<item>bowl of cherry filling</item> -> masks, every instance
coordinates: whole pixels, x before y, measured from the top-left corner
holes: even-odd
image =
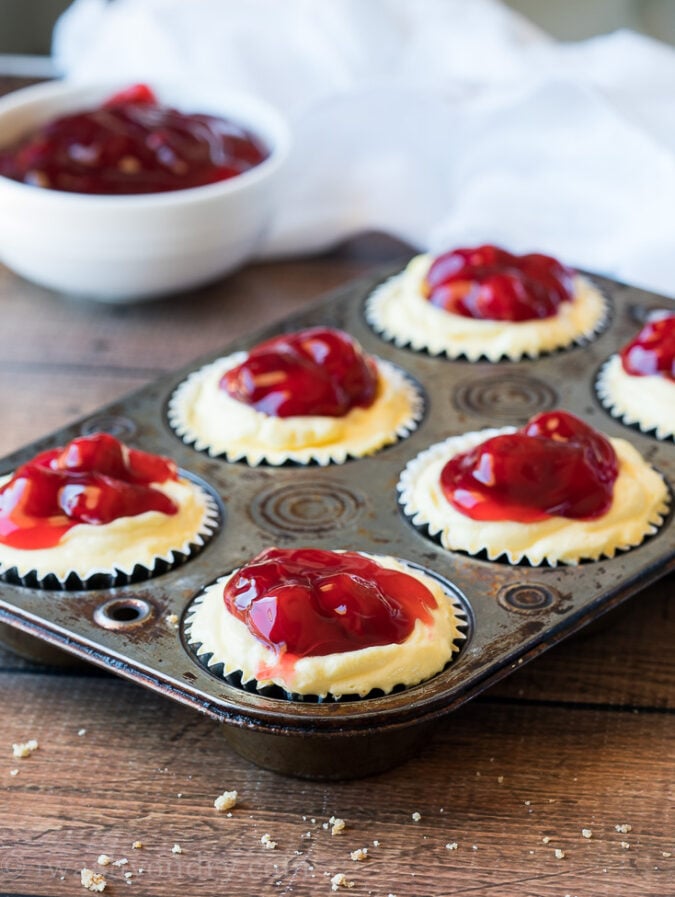
[[[19,274],[50,289],[113,303],[153,298],[204,284],[224,275],[251,257],[259,246],[274,210],[277,184],[289,146],[289,132],[282,118],[272,109],[250,97],[176,85],[87,85],[53,82],[10,93],[0,101],[0,260]]]

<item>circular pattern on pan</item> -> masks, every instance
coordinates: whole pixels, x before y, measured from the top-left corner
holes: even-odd
[[[366,497],[336,483],[316,480],[265,488],[252,499],[250,513],[253,520],[262,529],[283,534],[321,534],[351,525],[360,515],[366,504]]]
[[[558,591],[540,583],[517,583],[502,587],[497,596],[498,602],[504,609],[522,614],[536,613],[540,611],[551,607],[556,604],[560,596]]]
[[[558,405],[558,394],[550,385],[533,377],[520,374],[502,374],[477,379],[467,380],[458,384],[452,397],[456,409],[478,416],[511,422],[529,418],[536,412],[550,410]]]

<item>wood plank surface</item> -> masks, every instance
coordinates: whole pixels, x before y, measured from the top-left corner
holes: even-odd
[[[58,668],[39,665],[0,648],[0,895],[83,895],[79,871],[86,866],[107,876],[106,894],[260,897],[331,894],[331,877],[342,872],[354,886],[343,893],[381,897],[449,897],[456,894],[520,897],[667,897],[675,893],[675,578],[670,576],[630,600],[596,627],[557,646],[440,723],[434,738],[418,756],[390,772],[364,780],[329,784],[286,779],[251,765],[229,749],[216,724],[183,707],[92,667]],[[119,308],[80,302],[34,287],[0,267],[0,312],[4,347],[0,357],[0,457],[267,322],[306,306],[321,294],[406,253],[406,246],[373,234],[319,256],[252,265],[213,287],[162,301]],[[215,812],[213,800],[232,788],[241,796],[230,817]],[[12,744],[36,738],[40,747],[25,760],[12,757]],[[345,819],[346,830],[333,836],[328,821],[332,815]],[[368,846],[368,858],[352,861],[351,851]],[[103,853],[126,864],[97,866]],[[259,839],[267,832],[278,846],[267,850]]]
[[[216,724],[132,686],[111,679],[24,673],[6,676],[3,689],[6,742],[36,737],[41,746],[28,760],[4,760],[0,785],[5,810],[0,825],[2,887],[23,894],[79,893],[79,869],[89,866],[106,874],[111,895],[127,891],[123,872],[133,872],[131,888],[145,895],[206,894],[331,894],[330,877],[343,871],[354,883],[353,894],[442,895],[495,893],[509,897],[558,897],[565,894],[665,896],[675,870],[675,824],[672,776],[663,761],[663,745],[674,741],[673,715],[617,713],[571,708],[503,705],[486,697],[457,712],[442,725],[434,741],[418,758],[384,775],[360,781],[330,784],[283,780],[238,758],[223,742]],[[230,818],[214,811],[213,800],[224,791],[234,789],[241,797]],[[97,867],[100,853],[130,860],[123,867]],[[348,826],[337,836],[322,827],[333,815],[344,819]],[[354,863],[349,853],[367,846],[369,857]],[[267,851],[259,841],[268,832],[278,848]],[[616,826],[631,825],[630,833],[617,832]],[[176,842],[184,852],[171,854]]]

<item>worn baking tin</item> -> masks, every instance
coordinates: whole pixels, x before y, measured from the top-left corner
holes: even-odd
[[[657,535],[616,558],[569,567],[508,566],[446,551],[410,526],[397,504],[396,484],[401,470],[420,450],[450,435],[491,426],[522,423],[535,412],[560,406],[576,413],[607,434],[627,439],[675,485],[675,445],[621,424],[604,410],[593,391],[599,366],[636,332],[647,311],[673,305],[668,299],[592,275],[613,306],[607,329],[588,344],[532,360],[476,363],[436,358],[386,343],[368,326],[363,313],[365,299],[375,285],[395,271],[390,268],[340,290],[280,324],[269,326],[159,381],[81,421],[48,436],[0,461],[0,474],[8,472],[37,452],[91,431],[106,430],[145,450],[170,455],[181,467],[206,481],[222,499],[226,522],[197,557],[148,581],[115,588],[75,592],[45,591],[0,582],[0,616],[5,640],[14,628],[38,640],[32,644],[58,647],[183,703],[225,724],[221,729],[234,749],[255,763],[288,775],[316,778],[344,778],[378,772],[407,758],[423,744],[437,719],[675,568],[675,528],[672,511]],[[391,554],[424,566],[452,583],[466,602],[470,632],[458,658],[439,676],[406,691],[354,702],[315,704],[284,701],[236,689],[198,665],[184,643],[180,624],[186,608],[204,585],[271,545],[307,545]],[[166,407],[171,392],[189,372],[221,354],[247,348],[266,337],[318,323],[341,327],[354,335],[368,351],[398,364],[423,386],[426,403],[425,416],[414,434],[370,457],[332,466],[250,466],[207,457],[180,441],[167,424]],[[20,651],[44,659],[21,635]]]

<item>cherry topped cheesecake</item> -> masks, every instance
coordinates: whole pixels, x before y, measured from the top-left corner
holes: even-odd
[[[553,257],[537,253],[517,255],[490,244],[471,248],[458,248],[437,256],[427,254],[415,256],[404,271],[381,284],[367,300],[367,318],[379,335],[399,345],[426,351],[433,355],[444,354],[451,358],[464,357],[470,360],[533,357],[589,338],[602,327],[606,318],[606,301],[591,283]]]
[[[645,432],[654,432],[659,439],[675,438],[675,311],[656,313],[632,340],[606,362],[598,378],[596,388],[603,403],[613,415],[629,425],[634,424]]]
[[[399,483],[401,505],[414,524],[423,527],[446,548],[476,554],[483,552],[493,561],[503,555],[513,564],[525,560],[533,564],[573,563],[613,556],[617,551],[635,547],[658,529],[668,508],[668,491],[663,478],[646,463],[637,450],[624,440],[607,437],[576,416],[560,409],[536,415],[524,427],[474,432],[450,438],[423,451],[406,466]]]
[[[217,513],[210,497],[195,484],[180,475],[174,461],[126,446],[109,434],[99,433],[74,439],[65,446],[43,451],[0,481],[0,574],[12,573],[15,578],[33,577],[37,581],[50,577],[62,584],[73,580],[81,586],[97,573],[108,577],[110,585],[125,575],[139,579],[151,574],[159,562],[169,566],[192,553],[206,541],[217,523]]]
[[[422,412],[422,399],[410,380],[395,366],[366,354],[357,341],[346,332],[328,327],[314,327],[268,339],[249,350],[220,358],[188,377],[175,391],[169,403],[169,422],[185,442],[208,454],[251,463],[343,463],[347,458],[368,455],[406,435],[415,428]]]
[[[288,695],[340,698],[345,695],[364,697],[375,689],[387,693],[397,686],[412,686],[440,672],[458,650],[464,614],[457,600],[449,595],[435,578],[414,567],[390,557],[375,556],[353,551],[334,551],[303,547],[290,549],[268,548],[242,567],[208,587],[191,608],[186,623],[187,638],[208,666],[222,665],[222,675],[262,689],[275,684]]]

